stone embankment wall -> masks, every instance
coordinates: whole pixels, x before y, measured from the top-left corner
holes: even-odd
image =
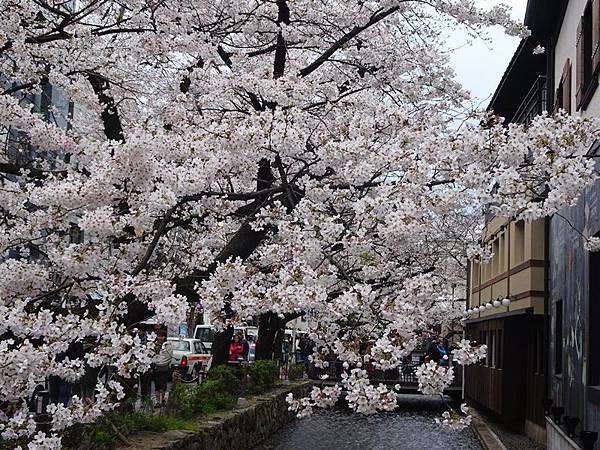
[[[202,419],[198,430],[193,432],[180,430],[163,433],[143,433],[137,436],[127,437],[133,445],[125,448],[130,449],[193,450],[249,450],[276,431],[285,424],[295,419],[295,415],[287,410],[286,395],[291,391],[296,398],[306,396],[312,388],[312,382],[304,382],[280,387],[269,393],[248,400],[248,406],[210,415]]]

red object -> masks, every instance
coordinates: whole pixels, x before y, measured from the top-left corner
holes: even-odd
[[[180,363],[182,367],[183,366],[187,366],[188,361],[187,356],[183,355]]]
[[[229,353],[229,361],[236,361],[239,357],[243,355],[244,351],[244,347],[242,343],[240,342],[233,342],[230,344]]]

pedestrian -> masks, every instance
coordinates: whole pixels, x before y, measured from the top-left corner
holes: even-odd
[[[282,362],[283,364],[287,364],[289,360],[289,356],[291,351],[292,341],[291,343],[291,338],[289,335],[285,335],[283,340],[282,347]]]
[[[66,407],[71,399],[74,384],[58,376],[55,375],[48,378],[50,402],[56,404],[61,404]],[[76,341],[70,343],[66,351],[57,355],[56,362],[62,363],[67,359],[71,361],[78,360],[82,361],[84,358],[84,352],[83,345],[80,341]]]
[[[243,358],[244,360],[248,360],[248,356],[250,348],[250,345],[248,340],[240,333],[239,334],[240,338],[243,345]]]
[[[143,402],[151,403],[151,394],[152,374],[152,370],[148,370],[139,374],[140,394]],[[147,344],[147,332],[141,328],[138,332],[138,335],[140,339],[140,343],[144,346],[148,345]]]
[[[449,362],[448,350],[447,347],[443,341],[438,341],[436,348],[439,356],[438,363],[441,366],[448,366]]]
[[[308,371],[308,366],[309,356],[312,352],[312,345],[310,341],[306,335],[302,335],[300,339],[299,346],[300,360],[305,366]]]
[[[171,343],[166,340],[167,334],[165,330],[159,330],[157,334],[156,343],[156,353],[153,362],[153,379],[155,387],[155,399],[156,397],[155,407],[160,407],[165,405],[165,395],[170,374],[173,357],[173,349]]]
[[[235,334],[229,348],[229,361],[237,361],[243,359],[244,347],[241,338],[240,334]]]

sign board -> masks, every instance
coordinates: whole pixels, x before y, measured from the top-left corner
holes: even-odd
[[[182,337],[187,337],[187,324],[185,323],[181,323],[179,326],[179,335]]]

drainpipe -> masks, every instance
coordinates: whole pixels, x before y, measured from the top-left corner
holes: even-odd
[[[482,281],[482,272],[483,266],[482,261],[480,258],[479,265],[479,279],[478,302],[480,306],[481,304],[481,299],[482,285],[481,287]],[[478,309],[478,315],[480,318],[480,313]]]
[[[545,398],[550,398],[550,298],[549,285],[550,281],[549,277],[550,261],[550,218],[546,216],[544,230],[545,267],[544,276],[544,312],[543,335],[545,354],[545,365],[544,390]],[[551,34],[546,37],[546,49],[548,49],[546,63],[546,107],[548,111],[551,111],[554,104],[555,68],[555,40]]]
[[[510,286],[511,264],[511,251],[510,253],[511,245],[511,232],[510,234],[511,226],[511,222],[510,219],[507,225],[507,239],[508,243],[507,260],[507,298],[510,298],[511,293],[510,290]],[[509,305],[508,307],[507,305],[507,313],[508,311]]]
[[[550,369],[549,364],[549,332],[550,328],[549,283],[550,251],[549,239],[550,235],[550,218],[546,216],[544,226],[544,257],[545,261],[544,268],[544,308],[543,331],[544,348],[546,351],[544,364],[545,370],[544,385],[544,397],[548,398],[550,393],[549,388]]]

